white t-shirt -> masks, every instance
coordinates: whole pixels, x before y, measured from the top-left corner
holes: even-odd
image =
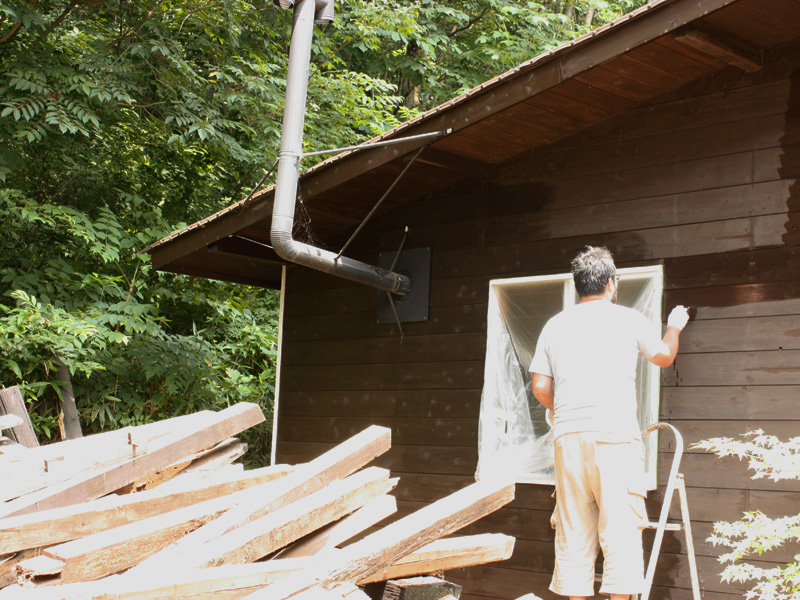
[[[570,307],[549,320],[541,333],[529,371],[554,378],[554,397],[553,434],[555,438],[566,433],[579,432],[609,433],[611,438],[621,440],[640,439],[636,405],[636,366],[639,353],[648,359],[658,353],[664,346],[656,328],[638,311],[617,305],[605,300],[595,300]]]

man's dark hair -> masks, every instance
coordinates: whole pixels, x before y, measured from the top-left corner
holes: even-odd
[[[600,295],[604,293],[607,282],[616,275],[616,269],[612,255],[606,247],[598,247],[586,246],[584,250],[572,260],[571,265],[573,277],[577,293],[581,297]]]

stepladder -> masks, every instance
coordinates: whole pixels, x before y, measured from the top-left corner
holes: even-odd
[[[669,430],[674,437],[675,448],[658,520],[648,524],[647,529],[655,529],[655,535],[646,571],[644,588],[639,600],[649,600],[657,567],[665,531],[683,531],[685,542],[693,600],[701,600],[700,586],[694,549],[690,517],[684,476],[680,471],[680,465],[684,448],[683,438],[679,431],[669,423],[657,423],[645,429],[642,433],[643,438],[659,430]],[[669,522],[669,513],[677,490],[681,518],[679,522]]]

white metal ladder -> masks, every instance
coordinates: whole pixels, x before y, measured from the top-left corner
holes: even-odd
[[[653,582],[655,570],[660,552],[665,530],[676,531],[684,530],[687,556],[689,563],[693,600],[701,599],[688,506],[685,484],[683,474],[679,472],[684,446],[682,435],[675,427],[667,423],[655,423],[642,432],[642,438],[659,429],[670,429],[675,437],[675,450],[658,522],[651,522],[647,527],[656,531],[646,573],[644,591],[640,596],[640,600],[648,600]],[[666,523],[676,487],[678,491],[682,523]]]

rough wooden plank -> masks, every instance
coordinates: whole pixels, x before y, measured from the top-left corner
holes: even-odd
[[[25,598],[29,600],[192,600],[212,597],[233,600],[253,592],[290,574],[320,565],[320,557],[301,557],[297,558],[284,558],[249,564],[227,565],[190,571],[182,570],[133,579],[122,576],[115,576],[97,581],[69,584],[25,590]],[[395,565],[381,571],[394,579],[424,572],[414,565],[442,566],[460,564],[479,564],[474,560],[489,558],[501,561],[485,551],[496,548],[496,556],[504,556],[513,546],[513,538],[496,534],[437,540],[407,555]],[[16,587],[0,592],[0,598],[13,597],[21,588]],[[467,555],[460,558],[452,555],[460,549],[473,555],[473,563]],[[368,581],[379,581],[374,575]]]
[[[694,29],[678,32],[674,37],[676,41],[693,48],[748,72],[759,71],[762,67],[762,57],[752,49],[747,49],[741,46],[736,46],[708,32]]]
[[[186,536],[177,543],[154,555],[130,570],[129,575],[135,576],[154,571],[160,571],[165,564],[179,560],[184,554],[192,552],[196,548],[292,502],[356,471],[376,457],[387,451],[391,444],[391,431],[382,427],[372,426],[310,462],[297,467],[295,471],[280,481],[280,491],[269,502],[259,499],[241,506]]]
[[[261,493],[262,488],[275,485],[271,482],[266,484],[202,502],[172,511],[44,549],[43,554],[61,562],[63,566],[58,574],[60,583],[94,580],[127,569],[216,517],[245,497],[252,497],[254,491]],[[19,566],[28,573],[35,574],[37,566],[34,561],[27,561]],[[55,573],[44,573],[51,576]]]
[[[110,496],[93,501],[0,520],[0,555],[25,549],[51,545],[94,534],[201,502],[249,488],[281,478],[288,472],[286,465],[249,471],[237,476],[193,482],[193,486],[167,493],[160,489],[120,497]]]
[[[18,386],[11,386],[13,387],[0,389],[0,414],[12,414],[22,418],[23,424],[14,427],[11,431],[14,440],[29,448],[34,448],[39,446],[25,403]]]
[[[24,464],[8,465],[0,455],[0,467],[14,484],[0,488],[0,500],[9,500],[65,481],[80,474],[98,470],[137,456],[145,452],[148,445],[168,434],[183,430],[188,431],[214,419],[214,413],[209,410],[135,427],[130,427],[29,449],[28,453],[22,457]]]
[[[324,488],[217,538],[182,556],[175,565],[165,565],[165,568],[201,568],[225,564],[253,562],[358,509],[368,502],[388,492],[394,484],[390,483],[388,470],[370,467],[344,479],[333,482]]]
[[[241,565],[228,565],[194,571],[179,571],[133,581],[119,576],[115,576],[96,581],[35,588],[24,590],[25,598],[32,600],[183,600],[213,598],[234,599],[258,589],[280,578],[314,564],[314,559],[298,558]],[[0,592],[0,598],[12,598],[22,592],[22,587],[14,586]]]
[[[433,540],[463,527],[513,500],[514,485],[504,481],[497,480],[477,482],[412,514],[389,525],[342,550],[324,566],[312,571],[290,576],[249,596],[255,600],[259,598],[275,600],[291,597],[317,585],[327,585],[347,581],[356,581],[365,578]]]
[[[392,495],[383,495],[371,501],[350,515],[294,543],[286,548],[277,555],[280,559],[308,556],[315,554],[324,550],[333,548],[359,534],[397,511],[397,501]]]
[[[185,456],[197,452],[259,423],[264,421],[264,415],[257,405],[249,403],[239,403],[216,414],[213,423],[190,432],[165,436],[154,443],[147,453],[107,468],[74,478],[68,481],[8,502],[0,508],[0,517],[19,515],[44,509],[60,507],[96,498],[108,493],[176,461]]]
[[[8,415],[0,415],[0,431],[11,429],[23,424],[23,419],[16,415],[10,414]]]
[[[381,569],[358,582],[361,584],[462,568],[509,559],[514,551],[515,538],[509,535],[497,534],[482,534],[478,535],[439,539],[400,559],[392,565]]]

